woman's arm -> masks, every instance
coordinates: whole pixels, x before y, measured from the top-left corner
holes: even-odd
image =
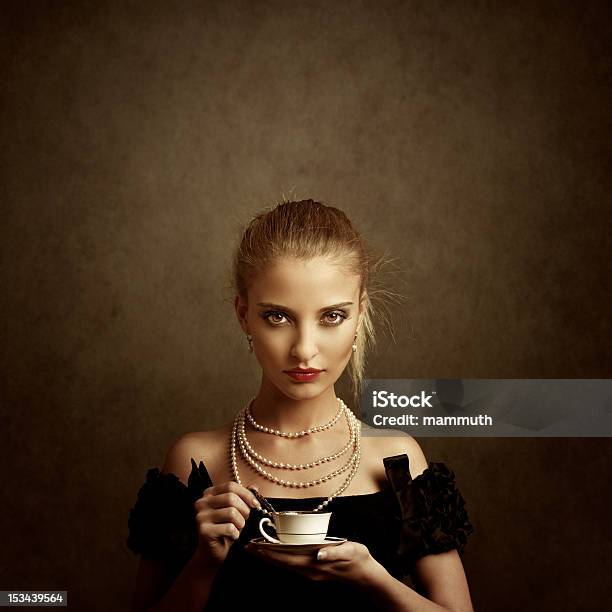
[[[443,610],[455,612],[473,612],[469,590],[463,566],[457,550],[453,550],[435,554],[430,554],[416,560],[412,577],[418,592],[389,574],[382,564],[372,574],[372,580],[367,586],[367,590],[382,609],[401,612],[411,612],[415,611],[434,612]],[[410,435],[398,432],[398,436],[393,440],[397,443],[396,454],[408,453],[412,479],[416,478],[429,466],[419,443]],[[388,444],[385,451],[389,451]]]
[[[134,584],[130,612],[142,612],[147,610],[165,594],[171,585],[172,582],[160,562],[150,559],[141,556]]]
[[[193,611],[201,612],[208,600],[214,578],[219,567],[208,559],[203,559],[197,550],[174,580],[162,562],[141,557],[136,578],[132,599],[131,612],[143,612],[149,610],[158,612]],[[175,473],[184,484],[188,483],[190,456],[198,456],[198,450],[190,436],[186,435],[175,442],[167,453],[162,469],[164,473]]]
[[[197,554],[194,554],[170,589],[157,605],[149,609],[154,612],[175,612],[179,610],[183,612],[201,612],[208,601],[212,586],[217,570],[208,563],[197,558]]]
[[[174,582],[168,576],[164,568],[159,562],[145,558],[141,558],[136,580],[131,608],[131,612],[157,611],[155,612],[194,611],[201,612],[208,600],[216,571],[213,567],[199,559],[194,554]]]
[[[371,578],[365,589],[378,610],[392,612],[473,612],[467,581],[460,558],[456,550],[452,550],[443,553],[428,555],[416,561],[414,577],[419,589],[425,593],[426,597],[390,575],[382,565],[370,574]]]

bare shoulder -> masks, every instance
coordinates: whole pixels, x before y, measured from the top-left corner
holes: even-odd
[[[427,460],[419,444],[414,437],[405,432],[398,430],[384,429],[374,428],[362,422],[362,434],[368,437],[374,453],[377,455],[381,462],[383,458],[391,456],[404,454],[408,455],[411,476],[413,479],[424,471],[428,466]]]
[[[166,473],[174,473],[186,485],[191,471],[191,459],[193,458],[197,465],[202,460],[210,473],[215,465],[217,458],[222,454],[230,433],[231,423],[217,429],[204,431],[192,432],[183,435],[173,442],[166,454],[165,460],[161,472]]]

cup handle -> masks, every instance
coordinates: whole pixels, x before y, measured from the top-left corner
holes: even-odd
[[[270,524],[274,529],[273,523],[269,517],[265,517],[260,520],[259,525],[259,529],[264,538],[271,543],[275,543],[282,544],[282,542],[266,533],[263,527],[265,523],[266,524]]]

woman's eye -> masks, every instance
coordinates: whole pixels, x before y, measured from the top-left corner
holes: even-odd
[[[269,313],[265,315],[266,320],[267,319],[271,321],[269,322],[276,323],[280,323],[284,317],[285,316],[281,313]],[[277,317],[277,319],[273,320],[272,317]],[[280,318],[281,320],[278,319]]]
[[[342,321],[347,318],[343,313],[337,312],[333,311],[335,312],[331,312],[326,315],[328,317],[333,317],[333,319],[331,319],[332,324],[337,325],[341,324]]]
[[[328,313],[324,315],[324,319],[327,319],[327,324],[330,326],[336,326],[341,324],[343,320],[348,317],[341,312],[334,311]],[[269,322],[274,325],[279,325],[283,323],[286,318],[285,314],[281,312],[267,312],[262,315],[262,317]]]

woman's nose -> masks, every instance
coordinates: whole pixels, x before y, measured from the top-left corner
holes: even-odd
[[[301,328],[297,332],[295,340],[292,347],[292,355],[305,364],[309,364],[310,360],[318,353],[316,338],[316,333],[314,330]]]

